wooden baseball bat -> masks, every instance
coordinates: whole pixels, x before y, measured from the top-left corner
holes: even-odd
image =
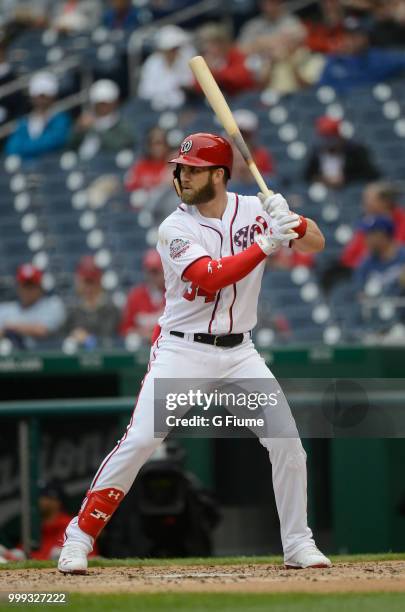
[[[267,186],[253,159],[250,151],[233,116],[232,112],[210,70],[206,62],[202,56],[195,56],[189,62],[190,67],[197,81],[201,87],[211,107],[228,135],[233,141],[243,157],[257,183],[261,192],[267,196],[273,193]]]

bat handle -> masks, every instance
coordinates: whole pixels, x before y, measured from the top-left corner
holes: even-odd
[[[257,183],[260,189],[260,190],[266,197],[270,196],[274,194],[274,192],[268,188],[264,180],[255,163],[251,159],[248,163],[249,168]],[[293,230],[289,230],[290,233],[293,233]]]
[[[272,195],[273,195],[273,191],[270,190],[267,186],[263,178],[256,165],[252,160],[248,165],[251,172],[255,179],[260,190],[266,197]]]

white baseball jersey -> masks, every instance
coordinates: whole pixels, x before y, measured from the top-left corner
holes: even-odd
[[[254,238],[257,233],[263,233],[271,224],[271,219],[263,210],[260,200],[255,196],[243,196],[228,192],[228,201],[222,219],[210,218],[201,215],[197,206],[189,206],[182,204],[160,225],[157,249],[161,257],[164,269],[166,292],[166,308],[158,323],[165,330],[173,330],[189,333],[231,334],[250,331],[257,324],[257,306],[265,260],[254,268],[246,277],[232,285],[226,287],[214,294],[209,294],[185,279],[184,274],[188,267],[200,258],[208,256],[216,260],[239,253],[254,243]]]

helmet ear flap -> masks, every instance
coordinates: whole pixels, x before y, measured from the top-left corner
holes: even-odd
[[[180,165],[176,163],[176,167],[173,173],[173,183],[177,194],[181,199],[181,190],[180,169]]]

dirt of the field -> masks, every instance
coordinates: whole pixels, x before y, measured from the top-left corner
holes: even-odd
[[[329,569],[285,570],[282,566],[262,564],[185,566],[123,567],[90,568],[87,576],[62,575],[55,569],[1,570],[0,575],[0,591],[41,592],[81,592],[85,593],[108,592],[194,592],[198,591],[225,592],[315,592],[323,593],[334,592],[367,592],[374,591],[405,592],[405,561],[385,561],[383,562],[339,563]]]

